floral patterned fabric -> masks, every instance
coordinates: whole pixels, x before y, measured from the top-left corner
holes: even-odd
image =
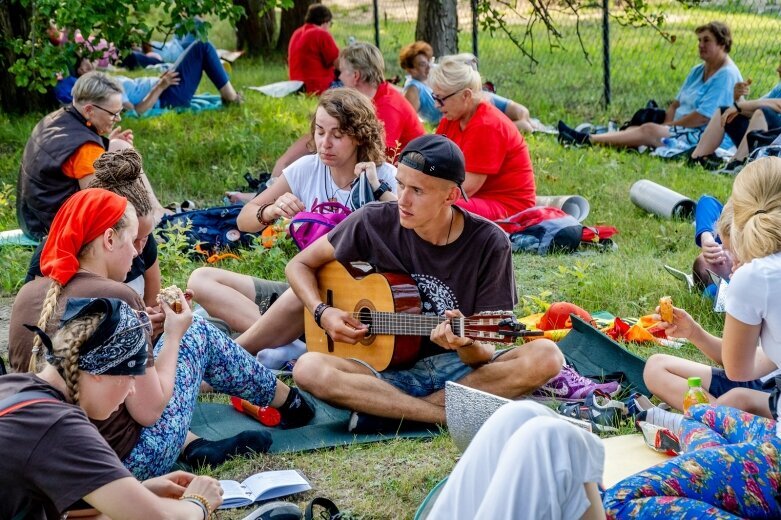
[[[778,500],[781,489],[781,440],[776,435],[774,421],[723,406],[697,405],[689,409],[690,417],[683,421],[680,439],[685,453],[666,462],[624,479],[606,492],[603,500],[608,519],[641,519],[662,518],[691,519],[768,519],[781,517],[781,507]]]
[[[200,389],[200,381],[206,381],[218,392],[241,397],[261,407],[269,404],[275,395],[276,377],[244,349],[199,316],[194,316],[192,324],[184,336],[180,346],[173,395],[159,420],[153,425],[142,429],[139,441],[123,463],[140,481],[167,473],[177,459],[184,444]],[[155,348],[156,356],[163,346],[162,336]]]

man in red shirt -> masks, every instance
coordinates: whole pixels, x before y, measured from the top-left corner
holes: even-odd
[[[332,19],[332,12],[325,6],[318,3],[309,6],[305,19],[305,24],[297,29],[293,34],[290,40],[288,49],[289,79],[304,81],[306,93],[318,95],[328,88],[334,79],[334,66],[339,54],[339,50],[332,36],[328,30]]]
[[[388,162],[395,163],[399,153],[409,141],[425,133],[424,129],[415,110],[398,90],[384,80],[384,60],[379,50],[373,45],[366,43],[354,43],[341,50],[338,61],[340,74],[339,78],[346,87],[355,89],[372,99],[379,120],[384,124],[385,132],[386,154]],[[273,172],[274,177],[279,176],[283,169],[299,158],[310,153],[306,146],[310,136],[305,136],[292,144],[276,163]]]

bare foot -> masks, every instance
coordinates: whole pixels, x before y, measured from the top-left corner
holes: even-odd
[[[225,195],[231,204],[243,203],[245,204],[250,201],[255,197],[255,193],[250,193],[235,191],[226,191]]]

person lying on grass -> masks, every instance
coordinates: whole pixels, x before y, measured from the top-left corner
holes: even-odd
[[[3,467],[0,477],[0,517],[33,519],[60,518],[75,510],[95,509],[90,513],[101,513],[113,518],[139,519],[164,518],[204,520],[222,503],[220,483],[209,476],[197,476],[179,471],[139,483],[123,465],[115,452],[89,421],[107,421],[136,389],[136,378],[143,377],[147,368],[147,337],[149,324],[126,303],[114,298],[72,298],[67,301],[53,341],[38,328],[46,359],[39,373],[9,374],[0,379],[0,451]],[[187,330],[190,313],[175,314],[167,304],[163,304],[167,316],[166,325],[170,332]]]
[[[297,391],[279,381],[242,348],[201,318],[194,317],[189,327],[171,329],[164,320],[164,332],[153,351],[153,343],[148,335],[149,360],[146,374],[137,378],[135,391],[111,418],[96,425],[126,466],[138,479],[166,474],[180,455],[190,465],[219,464],[232,455],[267,451],[271,440],[266,432],[250,431],[219,441],[201,440],[188,432],[202,381],[209,383],[216,391],[241,397],[261,406],[270,404],[280,409],[283,427],[296,427],[308,423],[314,413]],[[139,232],[135,208],[125,198],[102,189],[90,188],[72,195],[58,212],[41,256],[42,277],[25,284],[15,298],[9,328],[9,361],[18,371],[22,359],[30,359],[29,369],[34,372],[42,355],[40,340],[23,326],[33,322],[47,332],[53,332],[67,297],[119,297],[137,311],[144,311],[144,303],[133,289],[122,283],[137,252],[133,246]],[[182,305],[185,315],[190,316],[189,305]]]
[[[339,88],[326,91],[320,98],[311,123],[310,143],[316,152],[301,158],[286,168],[273,184],[246,204],[237,218],[238,228],[247,232],[260,232],[280,218],[292,218],[302,211],[307,211],[319,202],[337,202],[351,209],[357,209],[352,196],[359,187],[358,179],[363,173],[377,201],[396,201],[396,168],[385,161],[382,125],[377,118],[370,99],[354,89]],[[287,287],[285,283],[271,282],[217,268],[202,267],[195,270],[188,279],[188,287],[193,293],[196,301],[206,309],[210,316],[223,319],[233,331],[245,332]],[[239,342],[253,354],[258,350],[254,343],[244,343],[242,338]]]
[[[735,94],[740,91],[734,88],[738,82],[742,82],[741,74],[729,55],[732,45],[732,36],[729,28],[723,23],[715,21],[695,28],[698,41],[699,57],[704,62],[692,68],[676,98],[667,108],[663,124],[651,123],[630,127],[622,131],[591,135],[576,131],[559,120],[559,140],[562,144],[585,145],[589,146],[593,144],[606,146],[634,148],[641,146],[656,147],[662,146],[662,139],[672,137],[686,142],[688,146],[695,147],[708,122],[718,110],[719,106],[730,106],[736,98]]]

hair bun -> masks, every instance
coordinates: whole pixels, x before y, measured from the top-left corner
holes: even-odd
[[[103,154],[95,160],[94,165],[96,179],[106,186],[126,185],[134,183],[138,180],[143,171],[142,166],[142,159],[139,153],[133,148],[127,148],[114,152],[107,152]]]

